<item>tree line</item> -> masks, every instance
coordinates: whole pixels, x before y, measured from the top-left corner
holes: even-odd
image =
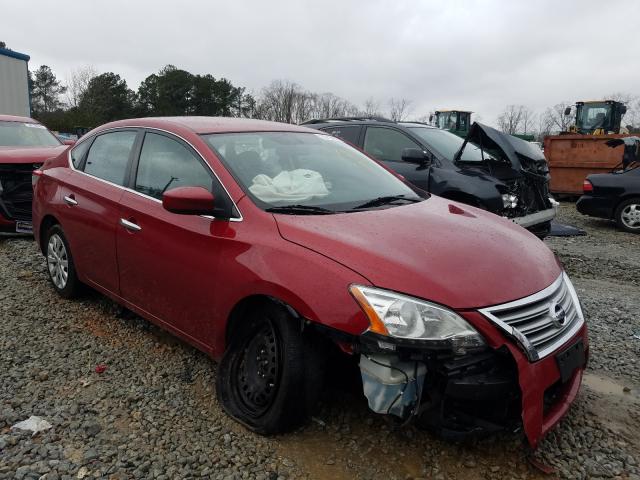
[[[72,72],[63,83],[48,66],[43,65],[28,74],[32,105],[32,116],[54,130],[72,132],[78,126],[90,128],[115,120],[134,117],[196,115],[245,117],[291,123],[300,123],[309,119],[356,116],[377,116],[399,121],[409,119],[427,122],[430,115],[417,116],[413,114],[411,101],[403,98],[391,98],[385,102],[369,97],[361,107],[330,92],[318,93],[307,90],[296,83],[286,80],[275,80],[255,95],[223,78],[216,78],[209,74],[194,74],[172,65],[168,65],[145,78],[136,91],[132,90],[124,79],[114,72],[98,73],[91,67],[85,67]],[[564,115],[564,110],[575,103],[566,101],[536,112],[525,105],[506,105],[494,123],[502,132],[531,134],[540,140],[550,134],[566,131],[573,122],[573,117]],[[605,97],[624,102],[628,109],[622,123],[637,128],[640,124],[640,97],[628,94],[616,93]],[[474,119],[479,121],[482,117],[475,115]]]
[[[410,112],[410,100],[393,98],[388,101],[388,112],[383,109],[380,102],[369,99],[362,108],[332,93],[317,93],[306,90],[298,84],[285,80],[276,80],[262,90],[258,96],[248,93],[244,87],[235,86],[225,78],[216,78],[209,74],[204,75],[194,74],[169,64],[143,80],[136,91],[132,90],[124,79],[114,72],[98,73],[91,67],[85,67],[72,72],[63,83],[48,65],[43,65],[28,74],[33,116],[53,130],[71,132],[77,127],[91,128],[115,120],[134,117],[195,115],[245,117],[291,123],[300,123],[309,119],[365,115],[387,116],[394,120],[404,120]]]

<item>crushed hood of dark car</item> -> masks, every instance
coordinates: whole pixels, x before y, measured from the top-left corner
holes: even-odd
[[[502,158],[510,163],[515,170],[522,170],[531,171],[530,165],[537,165],[532,173],[542,174],[546,174],[546,160],[542,151],[536,146],[527,141],[521,139],[501,132],[489,126],[474,121],[463,144],[454,157],[457,162],[460,158],[468,142],[490,153],[495,157]]]

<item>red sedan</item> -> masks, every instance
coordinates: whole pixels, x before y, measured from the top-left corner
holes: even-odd
[[[46,159],[57,156],[67,148],[44,126],[35,120],[27,117],[0,115],[0,232],[32,233],[31,215],[32,193],[31,179],[33,170],[40,167]]]
[[[523,425],[529,441],[534,446],[568,409],[579,388],[588,353],[586,326],[575,290],[550,250],[529,232],[488,212],[433,196],[411,186],[356,149],[331,136],[304,127],[242,119],[189,117],[126,120],[107,124],[87,134],[74,148],[49,161],[34,176],[34,229],[56,291],[71,298],[84,283],[220,360],[216,392],[225,411],[252,430],[266,434],[292,429],[307,418],[321,389],[325,356],[336,346],[359,364],[364,395],[373,411],[417,422],[451,437]]]

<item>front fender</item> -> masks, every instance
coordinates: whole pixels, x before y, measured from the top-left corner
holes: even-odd
[[[289,306],[309,321],[353,335],[360,335],[370,326],[364,314],[349,292],[349,286],[354,283],[369,285],[369,281],[352,270],[322,255],[281,238],[273,245],[253,245],[245,251],[234,257],[226,257],[221,260],[220,271],[229,272],[227,279],[220,281],[217,287],[215,304],[220,306],[216,320],[216,334],[212,353],[215,358],[219,358],[225,350],[226,327],[234,308],[245,299],[257,295],[271,297]]]

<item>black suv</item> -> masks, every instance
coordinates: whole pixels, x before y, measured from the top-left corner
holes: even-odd
[[[379,117],[367,118],[348,117],[306,121],[303,125],[330,133],[358,147],[418,187],[440,196],[482,208],[511,219],[543,239],[549,232],[551,220],[555,217],[557,204],[549,194],[549,171],[543,152],[535,145],[478,123],[473,124],[465,140],[449,132],[419,122],[396,122]]]

